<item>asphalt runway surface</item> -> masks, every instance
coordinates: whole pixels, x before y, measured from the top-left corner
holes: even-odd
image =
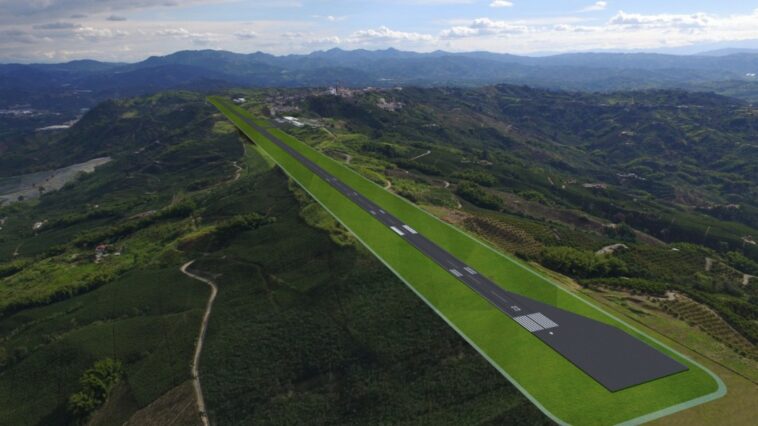
[[[302,164],[403,239],[435,262],[547,345],[552,348],[611,392],[617,391],[687,370],[687,367],[620,329],[580,315],[505,290],[409,226],[332,175],[246,116],[231,108],[232,112],[258,132],[296,159]],[[508,336],[503,334],[503,345],[509,345]]]

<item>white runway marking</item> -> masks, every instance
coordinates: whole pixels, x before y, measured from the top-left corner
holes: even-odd
[[[462,275],[458,270],[454,269],[450,269],[450,272],[457,277],[462,277]]]
[[[520,316],[512,318],[529,331],[532,332],[543,330],[543,328],[537,323],[527,316]]]
[[[417,234],[417,230],[416,232],[414,229],[407,225],[403,225],[403,229],[404,228],[409,232],[412,234]]]
[[[527,316],[532,319],[542,327],[546,329],[558,327],[558,324],[554,322],[547,317],[543,314],[538,312]]]
[[[401,231],[401,230],[394,226],[391,226],[390,228],[399,235],[402,236],[406,235]]]

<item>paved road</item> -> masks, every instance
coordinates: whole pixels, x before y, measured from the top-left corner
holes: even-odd
[[[555,350],[610,391],[616,391],[686,370],[685,366],[619,329],[599,322],[505,290],[400,220],[335,177],[243,114],[231,107],[232,112],[261,134],[300,162],[311,171],[366,211],[408,243],[416,248],[511,318],[536,337]],[[503,344],[508,346],[508,335],[503,335]]]

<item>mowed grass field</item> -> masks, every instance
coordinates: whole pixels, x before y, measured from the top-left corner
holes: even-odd
[[[457,331],[537,405],[557,421],[574,424],[614,424],[632,421],[639,422],[723,396],[726,390],[721,380],[700,366],[652,340],[602,311],[594,305],[559,288],[548,280],[512,258],[507,257],[457,229],[440,221],[407,201],[389,192],[328,157],[274,128],[268,130],[337,177],[461,259],[507,289],[621,328],[672,356],[688,366],[688,371],[621,391],[611,393],[433,262],[408,244],[304,167],[297,161],[231,113],[232,109],[242,110],[221,99],[212,99],[213,103],[293,178],[341,222],[386,265],[405,282]],[[261,126],[270,127],[268,123],[257,121]]]

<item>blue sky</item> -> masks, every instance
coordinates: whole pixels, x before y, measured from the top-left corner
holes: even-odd
[[[83,58],[107,60],[134,61],[183,49],[215,48],[241,52],[264,51],[277,54],[302,53],[335,47],[378,49],[390,47],[407,50],[428,51],[440,49],[453,51],[484,50],[522,54],[555,52],[613,50],[686,52],[711,47],[758,46],[758,1],[692,1],[498,0],[283,0],[277,1],[231,0],[0,0],[0,62],[58,61]]]

